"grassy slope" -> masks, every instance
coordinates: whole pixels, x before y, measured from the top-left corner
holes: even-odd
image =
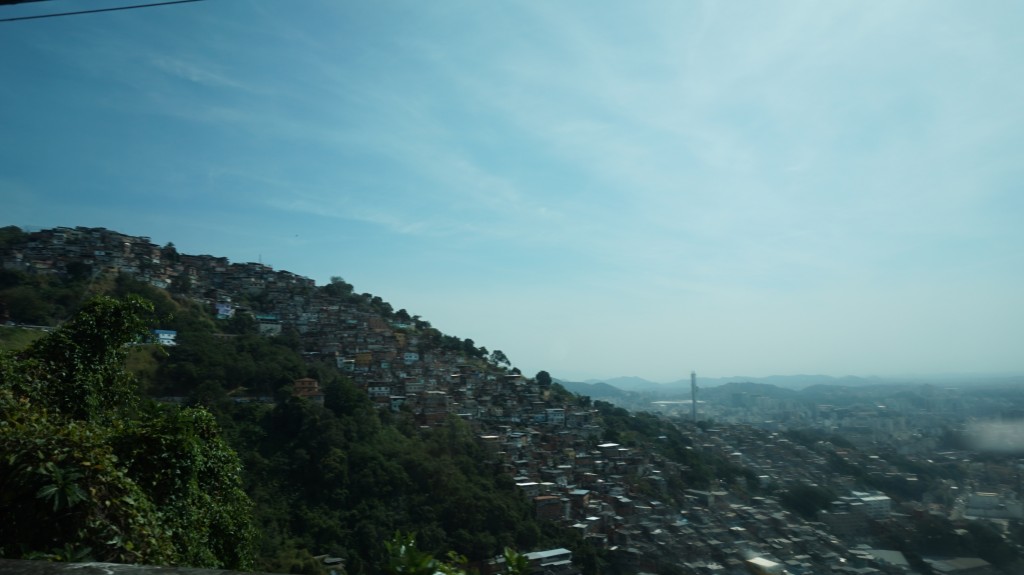
[[[0,350],[9,351],[17,351],[23,349],[36,340],[46,334],[41,330],[7,326],[0,326]]]

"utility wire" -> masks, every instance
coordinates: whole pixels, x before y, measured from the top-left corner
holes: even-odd
[[[38,19],[77,15],[126,10],[187,3],[199,2],[204,0],[173,0],[153,3],[124,6],[108,8],[87,10],[72,12],[56,13],[0,19],[0,22],[7,22]]]

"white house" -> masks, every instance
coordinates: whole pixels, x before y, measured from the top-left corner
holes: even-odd
[[[172,330],[153,330],[153,335],[155,339],[155,343],[165,346],[176,346],[176,338],[177,332]]]

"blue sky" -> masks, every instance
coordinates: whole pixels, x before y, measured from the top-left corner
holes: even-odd
[[[881,2],[377,2],[211,0],[179,6],[0,24],[0,223],[27,226],[100,226],[176,244],[181,251],[263,262],[325,282],[335,274],[450,333],[505,352],[527,374],[542,369],[568,379],[634,375],[657,381],[680,380],[693,369],[706,376],[794,374],[1024,373],[1024,3],[927,1]],[[0,17],[83,8],[83,2],[57,1],[0,8]]]

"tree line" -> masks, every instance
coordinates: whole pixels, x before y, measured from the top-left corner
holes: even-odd
[[[0,516],[0,550],[5,557],[115,561],[318,573],[324,568],[312,557],[327,554],[344,559],[348,573],[379,573],[392,560],[384,543],[399,533],[416,534],[417,547],[432,558],[454,553],[472,565],[501,554],[505,550],[572,543],[561,530],[533,519],[532,508],[464,422],[454,419],[431,431],[417,428],[410,414],[380,413],[360,390],[329,365],[307,365],[286,338],[216,337],[215,329],[200,311],[150,292],[158,303],[133,295],[94,298],[60,328],[20,351],[0,353],[0,446]],[[173,314],[180,345],[166,349],[139,344],[160,316],[167,323]],[[325,393],[324,406],[290,395],[290,381],[306,375],[320,379]],[[231,393],[239,388],[272,394],[275,403],[237,403]],[[154,403],[144,392],[184,394],[183,406]],[[126,367],[130,359],[151,356],[155,365],[136,378]]]

